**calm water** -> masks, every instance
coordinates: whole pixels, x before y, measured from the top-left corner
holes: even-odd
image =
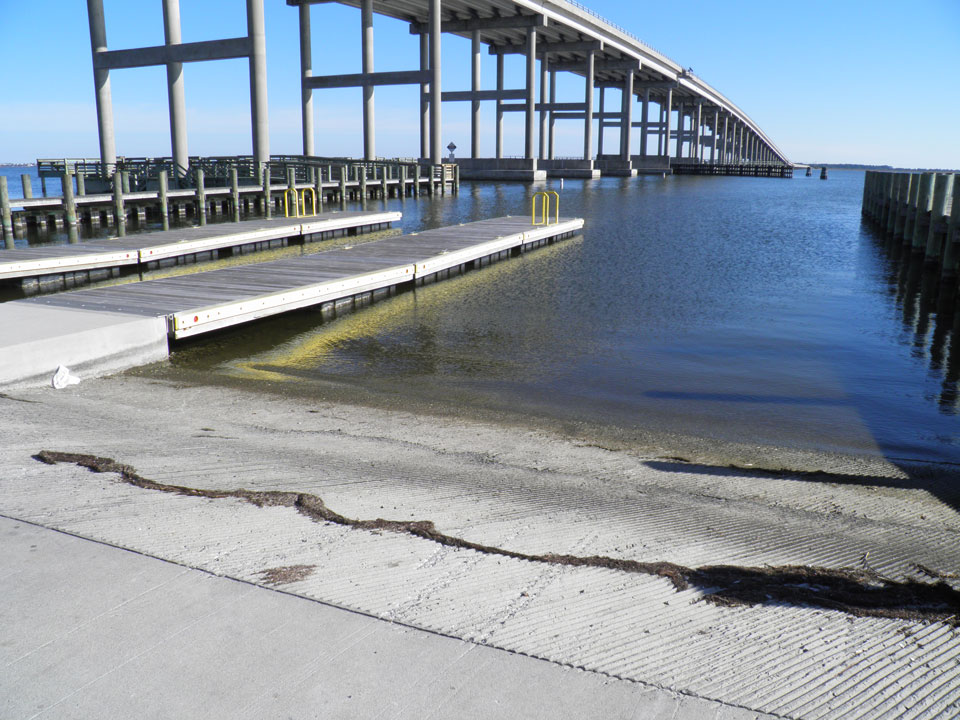
[[[577,434],[609,433],[668,451],[661,437],[686,436],[750,446],[774,446],[960,463],[960,327],[933,306],[928,284],[886,254],[881,240],[860,220],[863,173],[833,171],[829,180],[679,177],[564,181],[561,212],[586,218],[584,235],[463,276],[403,294],[327,324],[312,312],[286,316],[179,348],[167,373],[204,382],[230,381],[315,398],[423,408],[439,412],[500,413],[536,424],[543,419]],[[404,211],[405,232],[529,210],[532,189],[519,184],[466,184],[458,196],[387,201],[386,206]]]

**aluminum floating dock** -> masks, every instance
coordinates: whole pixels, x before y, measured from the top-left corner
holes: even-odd
[[[580,218],[562,218],[552,224],[533,226],[528,218],[504,217],[393,237],[311,255],[109,287],[87,289],[0,304],[0,385],[35,384],[48,380],[59,365],[67,365],[86,375],[105,373],[159,359],[156,349],[169,341],[191,337],[305,307],[318,306],[326,313],[387,296],[402,284],[428,282],[575,234],[585,225]],[[130,330],[129,347],[115,337],[119,324]],[[85,334],[74,332],[78,317],[82,319]],[[25,332],[26,323],[35,330]]]
[[[371,212],[346,211],[320,214],[313,217],[255,220],[199,226],[117,237],[70,245],[21,248],[0,251],[0,281],[23,280],[40,282],[40,277],[128,266],[145,265],[175,258],[188,258],[225,249],[280,241],[303,242],[325,238],[340,231],[349,232],[376,229],[400,220],[403,214],[397,212]]]

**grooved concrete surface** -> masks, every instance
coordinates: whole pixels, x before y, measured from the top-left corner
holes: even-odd
[[[282,584],[283,591],[455,638],[553,662],[552,671],[571,666],[592,672],[574,676],[604,679],[582,690],[590,697],[573,716],[630,717],[618,699],[622,680],[645,692],[636,716],[749,717],[762,713],[791,718],[950,718],[960,716],[960,630],[947,624],[871,618],[799,606],[719,607],[702,601],[703,588],[678,592],[664,579],[599,568],[548,565],[446,547],[410,536],[314,522],[286,507],[259,507],[234,499],[210,500],[140,489],[72,465],[44,466],[29,457],[43,448],[112,457],[152,480],[205,489],[293,490],[317,494],[332,509],[349,517],[432,520],[442,532],[526,553],[601,555],[695,566],[710,564],[869,567],[895,579],[918,578],[917,564],[948,574],[960,568],[960,530],[956,509],[926,490],[897,488],[899,470],[876,459],[853,471],[889,474],[889,487],[751,475],[582,446],[542,433],[421,416],[126,377],[92,381],[64,391],[36,390],[2,398],[4,443],[0,451],[0,514],[130,549],[191,568],[262,585],[278,567],[307,566],[303,576]],[[541,670],[507,670],[517,656],[496,652],[490,657],[518,718],[537,715],[522,704]],[[408,672],[407,643],[428,642],[407,628],[396,642],[385,640],[393,673]],[[410,698],[428,708],[429,693],[412,688]],[[55,663],[53,672],[72,679],[75,667]],[[402,711],[383,705],[383,717],[403,716]],[[691,700],[716,703],[689,711]],[[237,658],[227,644],[222,651],[229,663]],[[59,582],[52,571],[45,579],[52,590]],[[160,621],[146,612],[146,629]]]

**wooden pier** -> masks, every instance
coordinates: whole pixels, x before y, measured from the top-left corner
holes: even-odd
[[[83,373],[98,374],[161,359],[167,351],[167,343],[306,307],[316,306],[327,318],[389,296],[402,287],[437,281],[575,234],[584,226],[581,218],[558,218],[547,225],[532,225],[529,218],[505,217],[389,238],[311,255],[110,287],[94,288],[0,304],[0,326],[11,330],[0,334],[0,385],[47,381],[59,365],[71,366]]]
[[[216,259],[225,253],[253,251],[292,244],[318,241],[341,235],[380,230],[403,218],[400,212],[372,212],[344,211],[306,217],[248,221],[183,228],[67,245],[17,248],[0,252],[0,284],[18,284],[26,295],[72,288],[129,271],[141,272],[161,266]]]
[[[793,166],[779,163],[729,163],[687,162],[672,160],[670,166],[673,174],[680,175],[740,176],[749,177],[762,177],[793,178]]]
[[[120,158],[115,166],[106,167],[94,159],[37,160],[37,165],[44,196],[34,198],[29,175],[21,176],[23,198],[10,198],[6,178],[0,178],[0,213],[6,248],[14,247],[16,237],[25,235],[28,228],[73,227],[80,223],[94,227],[115,225],[121,235],[129,225],[160,221],[165,230],[171,217],[191,217],[203,225],[209,216],[222,216],[239,222],[242,216],[254,213],[267,217],[286,213],[294,204],[294,196],[305,211],[320,211],[333,202],[345,210],[345,202],[459,191],[459,172],[456,165],[427,165],[403,160],[369,162],[296,156],[275,156],[258,177],[251,158],[243,157],[191,158],[191,171],[178,177],[170,158]],[[64,191],[60,197],[47,197],[46,179],[57,177]]]

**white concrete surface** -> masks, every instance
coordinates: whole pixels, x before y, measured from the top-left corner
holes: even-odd
[[[918,564],[949,575],[960,569],[960,522],[935,481],[924,485],[877,459],[839,472],[885,474],[873,484],[787,475],[776,477],[721,468],[707,468],[572,442],[563,437],[517,428],[171,382],[153,377],[112,377],[57,392],[47,388],[0,396],[0,515],[56,529],[251,584],[266,585],[268,570],[295,565],[309,566],[304,576],[281,585],[285,592],[442,635],[586,671],[610,684],[593,686],[600,696],[574,708],[614,703],[614,718],[620,702],[615,678],[718,704],[719,718],[742,709],[788,718],[952,718],[960,715],[960,629],[946,623],[864,617],[788,603],[723,608],[704,601],[705,587],[678,592],[665,579],[598,568],[559,566],[446,547],[411,535],[355,529],[309,519],[291,507],[259,507],[234,498],[204,499],[141,489],[72,464],[43,465],[31,457],[42,449],[93,454],[129,464],[147,479],[194,488],[297,491],[321,496],[330,508],[350,517],[433,521],[441,531],[520,552],[595,555],[683,564],[796,565],[873,569],[892,579],[918,578]],[[513,668],[506,653],[492,655],[488,685],[501,692],[514,717],[538,716],[525,704],[537,683]],[[407,635],[390,652],[387,672],[402,676],[410,662]],[[639,706],[636,717],[673,717],[676,695],[659,714]],[[78,665],[52,665],[51,673],[69,682]],[[59,592],[68,586],[51,573],[37,585]],[[468,679],[459,677],[467,697],[483,698]],[[158,617],[145,613],[143,632],[152,633]],[[88,673],[107,662],[97,658],[79,665]],[[457,716],[440,705],[437,716]],[[117,648],[134,641],[118,635]]]
[[[236,720],[244,718],[453,718],[494,720],[498,718],[671,718],[675,720],[751,720],[760,716],[754,713],[406,627],[257,586],[228,579],[10,519],[0,517],[0,577],[4,593],[0,608],[0,717],[58,719],[194,718]]]
[[[43,306],[29,301],[0,303],[0,387],[48,385],[58,366],[66,365],[83,380],[164,359],[168,354],[166,323],[165,318],[152,318],[116,313]]]

